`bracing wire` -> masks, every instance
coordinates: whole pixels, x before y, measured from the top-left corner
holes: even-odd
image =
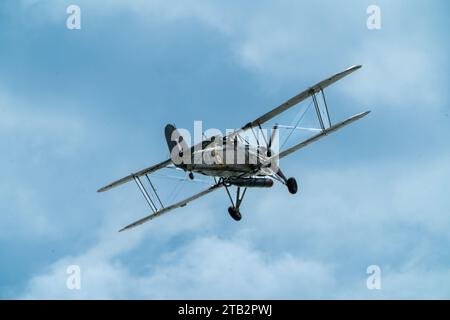
[[[304,110],[299,119],[296,123],[294,127],[294,128],[298,126],[301,121],[312,104],[312,102],[311,101],[305,110]],[[291,131],[284,141],[280,148],[281,150],[287,142],[288,140],[291,136],[294,131],[294,129],[291,130]]]

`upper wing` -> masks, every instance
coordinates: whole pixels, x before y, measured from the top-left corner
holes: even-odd
[[[290,99],[276,108],[270,111],[253,121],[248,123],[237,132],[243,131],[252,128],[256,126],[261,125],[271,119],[287,110],[309,97],[319,92],[334,83],[357,70],[361,68],[361,65],[357,65],[349,68],[328,78],[305,90],[294,97]]]
[[[133,173],[125,177],[111,183],[104,187],[100,188],[97,192],[103,192],[118,186],[134,179],[134,177],[139,177],[150,173],[161,169],[166,167],[172,163],[171,159],[169,159],[164,161],[135,173]]]
[[[326,129],[304,141],[273,156],[272,159],[277,157],[280,159],[312,143],[329,134],[336,131],[341,128],[349,124],[362,118],[371,112],[369,110],[364,112],[360,113],[353,116]]]
[[[242,132],[262,124],[270,120],[280,114],[296,105],[311,96],[317,93],[348,75],[361,68],[361,65],[355,65],[322,81],[311,87],[303,91],[294,97],[272,110],[263,115],[255,120],[248,123],[241,128],[225,136],[229,139]],[[191,147],[191,152],[203,149],[207,144],[211,142],[210,140],[205,140]]]
[[[213,185],[207,189],[188,198],[180,201],[174,204],[167,207],[165,207],[154,213],[134,222],[119,230],[119,232],[136,227],[137,226],[155,218],[176,208],[185,206],[188,203],[199,198],[208,194],[218,189],[224,185],[222,184],[216,184],[214,185]]]

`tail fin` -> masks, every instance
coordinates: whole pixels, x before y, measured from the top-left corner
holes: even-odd
[[[189,147],[181,134],[174,125],[168,124],[165,128],[165,134],[166,140],[172,160],[176,164],[182,164],[182,158],[186,157],[185,153],[189,152]]]

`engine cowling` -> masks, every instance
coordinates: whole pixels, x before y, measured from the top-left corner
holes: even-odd
[[[274,183],[272,179],[268,178],[235,178],[237,179],[232,179],[229,181],[232,185],[240,187],[261,188],[268,188],[272,187]]]

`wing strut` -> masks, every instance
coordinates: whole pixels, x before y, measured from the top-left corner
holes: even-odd
[[[345,77],[357,70],[361,68],[361,65],[355,65],[341,72],[330,77],[305,90],[274,109],[268,112],[255,120],[248,123],[240,129],[234,132],[232,135],[259,125],[263,124],[269,120],[291,108],[307,98],[316,94],[325,89],[329,86],[340,80]]]
[[[312,92],[311,95],[315,108],[318,120],[322,131],[331,127],[333,125],[332,124],[328,108],[328,105],[325,97],[324,90],[321,88],[320,90],[323,102],[323,113],[324,111],[326,117],[327,125],[325,125],[324,118],[322,115],[322,112],[320,104],[318,102],[317,98],[316,93]]]
[[[321,89],[321,92],[324,104],[327,117],[330,128],[332,125],[330,117],[327,103],[323,89]]]
[[[155,205],[147,191],[143,184],[138,176],[133,176],[133,178],[141,192],[151,209],[154,213],[158,210],[157,209]]]
[[[336,131],[341,128],[362,118],[371,112],[370,111],[366,111],[355,115],[341,122],[337,123],[315,135],[301,142],[296,145],[281,152],[276,155],[272,156],[271,163],[276,158],[280,159],[314,142],[331,133]]]
[[[160,208],[155,204],[156,200],[149,193],[140,179],[139,176],[134,175],[133,178],[145,199],[152,211],[155,213],[159,210],[164,208],[164,206],[155,188],[148,175],[146,173],[145,175],[152,190],[151,190],[154,196],[158,200],[160,207]]]
[[[119,230],[119,232],[133,228],[137,226],[155,218],[161,215],[171,211],[177,208],[185,206],[190,202],[195,200],[208,194],[220,188],[225,185],[220,182],[211,186],[207,189],[192,196],[186,199],[180,201],[176,203],[163,208],[155,212],[154,213],[134,222]]]
[[[161,208],[164,208],[164,206],[156,190],[156,189],[150,179],[148,175],[149,174],[145,174],[146,177],[153,191],[153,192],[155,195],[158,201],[161,206]]]
[[[325,128],[321,113],[319,105],[317,101],[317,99],[315,93],[312,93],[312,98],[315,108],[318,120],[319,120],[320,126],[323,132],[325,129]]]

